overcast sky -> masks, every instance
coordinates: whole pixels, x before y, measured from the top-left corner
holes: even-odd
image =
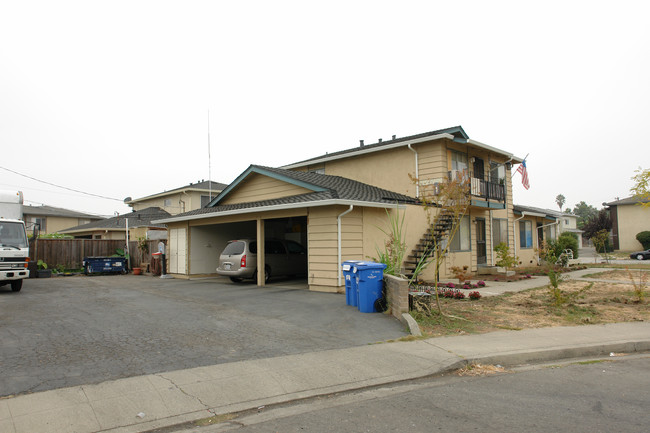
[[[571,207],[582,200],[600,209],[602,203],[629,196],[635,168],[650,168],[650,1],[393,1],[76,1],[0,1],[0,189],[22,189],[27,204],[44,204],[104,215],[130,211],[121,200],[149,195],[207,178],[228,184],[251,164],[279,166],[365,143],[461,125],[471,138],[527,159],[531,189],[523,190],[519,175],[514,176],[514,202],[520,204],[555,209],[555,197],[562,192]],[[23,177],[6,169],[53,184],[118,200],[94,198]],[[211,168],[208,163],[208,110],[210,124]]]

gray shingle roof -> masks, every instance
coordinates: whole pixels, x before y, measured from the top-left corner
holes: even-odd
[[[33,206],[23,206],[23,213],[27,215],[49,216],[62,217],[99,219],[103,219],[104,217],[96,215],[87,214],[80,212],[67,209],[44,205],[40,206]]]
[[[457,139],[466,141],[469,137],[465,132],[461,126],[453,126],[455,127],[446,128],[404,137],[396,138],[392,140],[383,141],[372,144],[363,145],[363,147],[359,146],[353,148],[327,154],[294,163],[288,164],[286,166],[303,165],[307,165],[310,161],[314,161],[323,158],[328,158],[364,150],[378,148],[406,141],[438,135],[447,133],[455,136]]]
[[[272,206],[289,206],[293,204],[324,201],[337,199],[341,200],[387,204],[417,204],[417,199],[405,195],[366,184],[339,176],[335,176],[251,165],[246,172],[264,172],[277,175],[290,181],[294,180],[304,185],[312,185],[318,191],[286,197],[243,203],[220,205],[217,202],[214,206],[193,210],[182,214],[174,215],[174,218],[197,215],[212,214],[234,210],[247,209],[253,209]]]
[[[169,217],[169,213],[157,207],[151,207],[138,211],[136,211],[102,220],[89,223],[66,229],[60,231],[63,233],[69,232],[86,231],[96,229],[126,229],[126,221],[128,218],[129,224],[129,228],[146,227],[166,228],[165,224],[153,224],[152,221]]]
[[[607,206],[622,205],[634,205],[638,203],[646,203],[650,201],[650,200],[641,200],[633,196],[611,202],[603,204]]]
[[[221,183],[212,181],[202,181],[195,183],[191,183],[182,187],[149,195],[147,196],[129,200],[129,203],[141,201],[146,200],[150,198],[155,197],[162,195],[184,191],[191,190],[203,190],[207,192],[211,189],[213,191],[221,191],[229,185]]]

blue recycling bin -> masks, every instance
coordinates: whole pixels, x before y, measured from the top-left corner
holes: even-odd
[[[378,312],[375,308],[375,302],[382,297],[383,281],[383,272],[386,267],[384,263],[365,262],[355,263],[358,294],[358,308],[361,313],[369,313]]]
[[[84,257],[83,260],[84,274],[94,273],[126,273],[126,259],[122,257]]]
[[[362,262],[357,260],[349,260],[342,263],[342,269],[344,277],[345,282],[346,296],[346,305],[357,306],[358,304],[358,292],[354,264]]]

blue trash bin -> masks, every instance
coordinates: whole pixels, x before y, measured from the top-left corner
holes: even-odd
[[[383,272],[386,267],[384,263],[364,262],[360,262],[355,265],[356,269],[356,274],[358,293],[358,308],[360,312],[367,313],[378,312],[375,308],[375,302],[382,297],[383,281]]]
[[[349,260],[342,263],[342,269],[344,277],[345,282],[346,294],[346,305],[357,306],[358,304],[358,292],[354,264],[362,262],[357,260]]]
[[[126,273],[126,259],[122,257],[84,257],[83,260],[84,273],[88,274],[91,273]]]

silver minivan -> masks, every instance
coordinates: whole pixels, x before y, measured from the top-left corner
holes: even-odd
[[[304,275],[307,271],[307,252],[304,246],[291,240],[267,239],[265,243],[265,282],[272,276],[285,276]],[[255,281],[257,280],[257,241],[252,239],[230,240],[220,256],[217,271],[219,275],[228,276],[233,282],[240,282],[244,279],[251,278]]]

